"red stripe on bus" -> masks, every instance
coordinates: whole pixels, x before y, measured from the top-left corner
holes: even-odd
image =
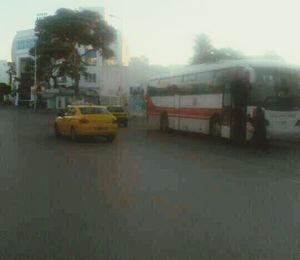
[[[168,117],[177,117],[181,118],[196,119],[208,119],[211,117],[201,116],[190,116],[184,115],[172,114],[168,114]],[[160,116],[161,113],[150,113],[147,115],[152,116]]]
[[[170,110],[172,109],[166,109],[168,110],[162,109],[148,110],[148,114],[160,114],[164,112],[168,114],[168,116],[172,116],[189,117],[203,117],[208,118],[215,114],[220,114],[222,113],[222,109],[206,109],[197,108],[193,109],[189,109],[187,110],[183,109],[177,110],[179,109]]]
[[[156,114],[160,114],[164,112],[173,117],[178,117],[185,118],[183,117],[192,118],[210,118],[212,115],[217,114],[221,114],[223,109],[219,108],[179,108],[181,109],[175,108],[161,107],[155,106],[155,105],[151,99],[147,99],[148,109],[148,113],[151,115]]]

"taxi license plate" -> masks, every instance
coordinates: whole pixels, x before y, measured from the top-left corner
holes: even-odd
[[[107,127],[95,127],[96,130],[107,130]]]

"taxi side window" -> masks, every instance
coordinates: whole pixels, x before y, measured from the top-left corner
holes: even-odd
[[[72,108],[68,108],[67,112],[64,114],[67,116],[74,116],[76,112],[76,109],[71,107]]]

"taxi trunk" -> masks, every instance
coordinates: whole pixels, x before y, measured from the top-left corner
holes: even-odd
[[[111,115],[107,114],[100,115],[94,114],[89,114],[87,115],[83,115],[81,119],[79,121],[79,135],[115,135],[117,131],[117,123],[115,119]]]

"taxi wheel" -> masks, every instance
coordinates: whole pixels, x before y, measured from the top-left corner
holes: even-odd
[[[76,141],[78,138],[76,131],[74,127],[71,127],[70,133],[71,139],[72,141]]]
[[[56,137],[61,137],[61,133],[59,131],[57,124],[55,124],[54,127],[54,132]]]
[[[115,136],[107,136],[107,138],[106,138],[108,142],[113,142],[115,138]]]

